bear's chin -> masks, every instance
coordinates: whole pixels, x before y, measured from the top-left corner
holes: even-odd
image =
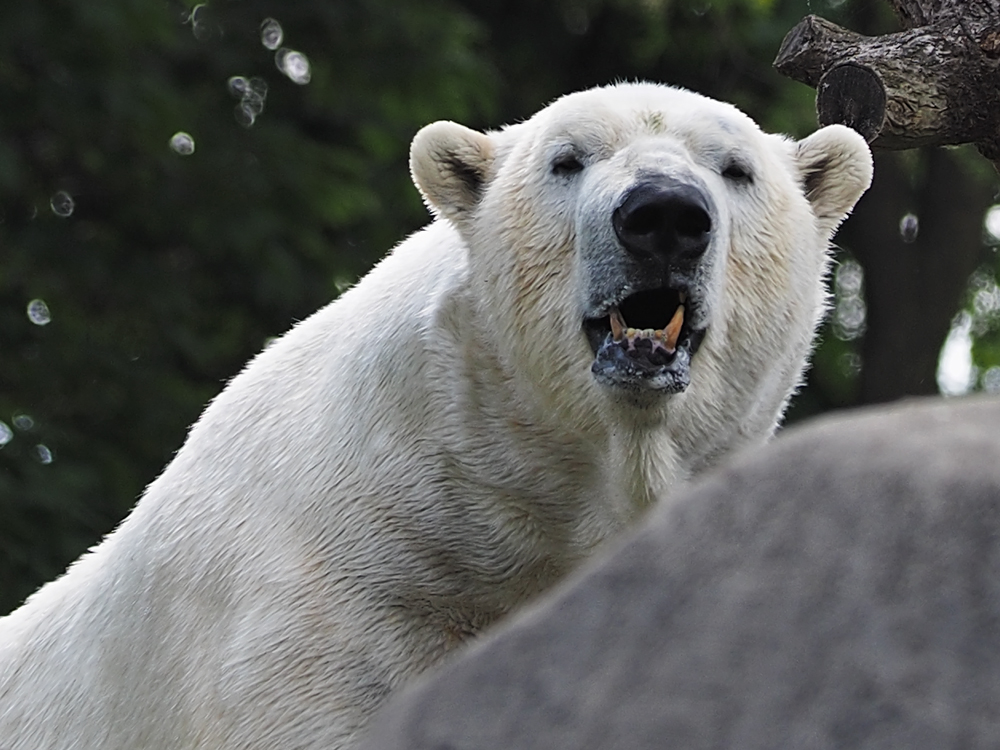
[[[690,383],[691,360],[704,335],[704,331],[691,330],[686,332],[671,355],[664,355],[662,351],[651,348],[630,346],[627,341],[616,341],[610,333],[597,349],[591,371],[598,383],[608,387],[634,392],[658,392],[664,394],[682,393]]]

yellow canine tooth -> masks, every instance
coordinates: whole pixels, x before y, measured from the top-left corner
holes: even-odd
[[[613,340],[617,341],[621,341],[626,327],[620,312],[616,307],[612,307],[609,313],[609,317]]]
[[[671,351],[675,350],[680,333],[684,320],[684,305],[679,305],[667,327],[664,329],[666,348]]]
[[[664,336],[664,334],[663,330],[658,329],[654,331],[654,337],[657,339],[662,340]]]

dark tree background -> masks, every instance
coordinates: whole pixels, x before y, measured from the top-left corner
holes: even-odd
[[[526,117],[563,92],[622,79],[642,78],[678,84],[736,103],[767,128],[801,136],[815,128],[812,89],[781,77],[769,66],[785,33],[810,11],[864,33],[893,30],[893,16],[879,0],[560,0],[547,3],[489,0],[212,0],[206,4],[141,0],[51,0],[0,5],[0,613],[9,610],[112,528],[176,450],[207,400],[268,340],[338,295],[399,239],[428,220],[405,167],[409,140],[423,123],[445,118],[487,128]],[[984,211],[996,200],[997,177],[973,151],[934,151],[878,155],[876,184],[842,232],[836,302],[807,387],[793,404],[792,417],[936,390],[937,353],[956,320],[971,334],[979,387],[1000,388],[1000,294],[995,257],[983,228]],[[308,57],[310,80],[297,84],[276,65],[290,49]],[[284,39],[275,51],[262,44],[261,25],[269,17],[279,22]],[[184,155],[170,146],[179,131],[193,138],[194,152]]]

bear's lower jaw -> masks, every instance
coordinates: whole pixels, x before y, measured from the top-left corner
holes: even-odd
[[[618,340],[610,333],[598,348],[591,370],[596,380],[603,385],[624,390],[669,394],[680,393],[689,386],[691,358],[704,335],[704,331],[691,331],[678,343],[675,352],[667,354],[662,347],[644,346],[641,338],[638,346],[630,339]]]

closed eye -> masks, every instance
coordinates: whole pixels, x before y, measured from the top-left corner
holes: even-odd
[[[734,182],[753,183],[753,177],[749,169],[739,162],[730,162],[721,172],[723,177]]]
[[[556,175],[563,176],[574,174],[580,172],[584,169],[584,165],[580,159],[574,154],[568,154],[557,157],[553,162],[551,166],[552,173]]]

